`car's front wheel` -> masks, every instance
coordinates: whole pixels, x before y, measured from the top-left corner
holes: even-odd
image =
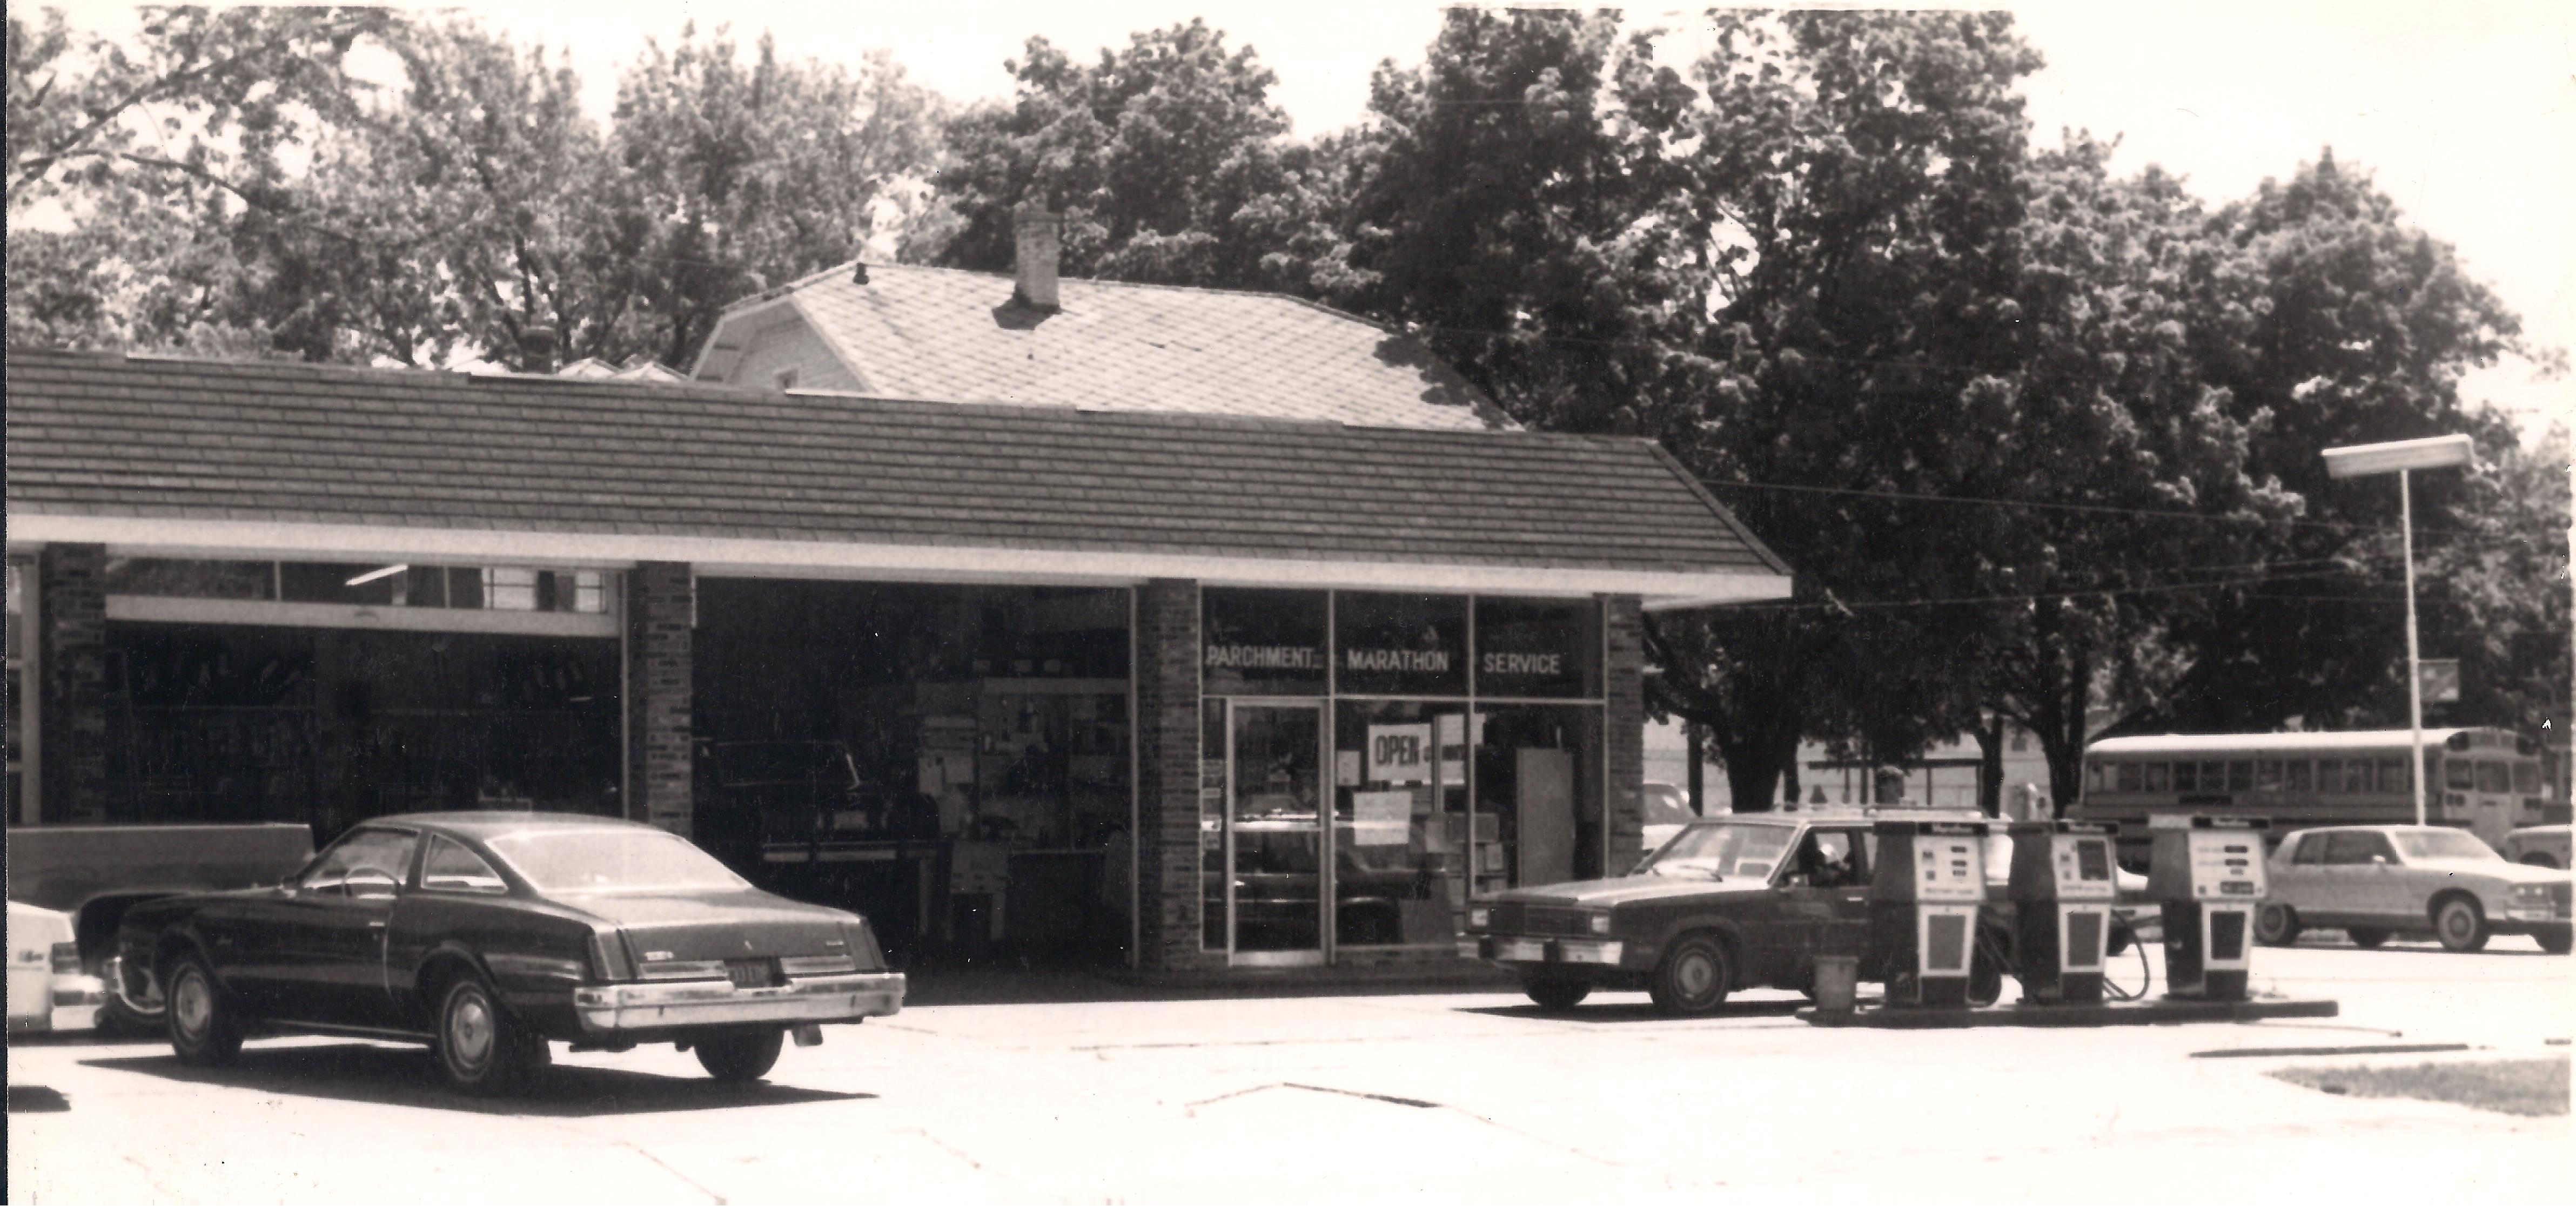
[[[543,1039],[527,1031],[503,1009],[492,989],[478,977],[469,974],[452,981],[441,998],[435,1051],[450,1085],[470,1093],[500,1093],[520,1088],[548,1063],[551,1055]]]
[[[2488,940],[2489,932],[2482,911],[2474,900],[2465,896],[2453,895],[2442,900],[2434,909],[2434,926],[2437,938],[2446,949],[2455,952],[2474,952],[2483,949]]]
[[[1671,1015],[1707,1014],[1722,1005],[1729,991],[1731,970],[1724,948],[1714,939],[1704,934],[1688,936],[1674,943],[1649,981],[1650,998],[1658,1011]]]
[[[181,1062],[194,1066],[215,1066],[231,1063],[238,1055],[242,1042],[241,1024],[233,1005],[203,959],[190,954],[182,958],[170,978],[166,1018],[174,1051]]]
[[[2264,906],[2258,916],[2256,928],[2256,939],[2265,945],[2286,946],[2293,944],[2303,931],[2303,926],[2293,909],[2285,904],[2271,903]]]
[[[1530,976],[1523,979],[1525,994],[1543,1010],[1551,1012],[1561,1012],[1573,1009],[1588,996],[1592,986],[1582,981],[1552,977]]]
[[[695,1053],[703,1068],[715,1079],[726,1082],[747,1082],[761,1079],[773,1068],[781,1053],[783,1045],[783,1031],[772,1030],[758,1033],[730,1035],[700,1040],[694,1046]]]

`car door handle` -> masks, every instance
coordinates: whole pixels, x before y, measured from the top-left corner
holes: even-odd
[[[372,919],[367,922],[368,929],[379,930],[386,928],[388,922],[383,919]]]

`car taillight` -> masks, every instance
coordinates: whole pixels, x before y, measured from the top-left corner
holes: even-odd
[[[865,919],[860,918],[842,923],[841,929],[849,956],[861,971],[881,971],[884,966],[882,951]]]
[[[58,975],[76,975],[82,972],[82,963],[77,942],[58,942],[51,945],[51,971]]]
[[[589,941],[589,958],[591,971],[595,979],[602,981],[621,981],[633,978],[633,969],[625,954],[620,937],[616,930],[600,928],[591,930]]]

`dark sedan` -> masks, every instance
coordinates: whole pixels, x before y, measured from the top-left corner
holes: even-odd
[[[801,1046],[820,1041],[819,1025],[895,1014],[906,990],[905,976],[886,970],[877,941],[862,917],[759,892],[687,840],[649,826],[593,816],[538,813],[448,813],[389,817],[357,826],[279,886],[165,898],[128,911],[117,939],[130,992],[163,991],[173,1045],[182,1061],[206,1066],[230,1061],[253,1029],[356,1035],[429,1044],[455,1086],[481,1092],[516,1086],[547,1065],[551,1040],[582,1050],[628,1050],[641,1043],[674,1042],[721,1080],[754,1080],[769,1072],[791,1030]]]

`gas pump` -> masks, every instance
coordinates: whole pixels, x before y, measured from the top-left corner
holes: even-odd
[[[2264,833],[2270,822],[2259,818],[2195,816],[2151,817],[2150,895],[2161,902],[2169,996],[2224,1001],[2246,1000],[2253,918],[2266,893]]]
[[[2010,825],[2014,845],[2007,893],[2015,908],[2015,954],[2025,1002],[2094,1004],[2101,1002],[2112,905],[2117,896],[2113,867],[2113,826],[2099,823],[2036,821]]]
[[[1988,824],[1980,822],[1879,820],[1874,826],[1876,867],[1870,890],[1872,950],[1882,962],[1888,1006],[1964,1006],[1968,1003],[1970,974],[1979,910],[1985,898],[1984,847]]]

